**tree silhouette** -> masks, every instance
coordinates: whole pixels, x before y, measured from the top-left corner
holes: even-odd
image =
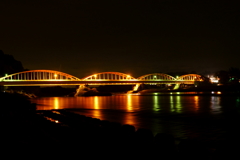
[[[229,83],[230,78],[229,73],[228,71],[220,70],[222,71],[218,71],[216,74],[219,79],[220,84],[225,84]]]
[[[0,51],[0,77],[5,76],[5,74],[10,74],[23,71],[24,69],[21,62],[14,59],[15,58],[11,55],[5,54],[4,53],[1,49]]]
[[[234,84],[235,84],[239,83],[240,75],[240,69],[239,68],[235,68],[231,67],[229,70],[230,82]]]

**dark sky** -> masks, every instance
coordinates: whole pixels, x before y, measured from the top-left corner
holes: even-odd
[[[239,2],[231,0],[222,1],[220,0],[176,0],[0,0],[0,48],[6,54],[11,54],[18,60],[22,62],[24,67],[30,69],[42,69],[59,70],[76,76],[80,78],[97,72],[114,71],[132,74],[135,78],[145,74],[160,72],[164,73],[182,71],[204,73],[220,70],[227,70],[231,67],[235,67],[240,68],[240,56],[239,52],[240,46],[240,19]]]

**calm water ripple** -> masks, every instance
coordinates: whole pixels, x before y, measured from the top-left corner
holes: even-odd
[[[236,129],[240,122],[239,117],[240,97],[235,95],[230,96],[202,95],[168,95],[150,94],[148,95],[126,95],[104,96],[82,97],[45,97],[32,99],[33,102],[38,104],[37,107],[38,110],[63,109],[70,109],[74,112],[88,116],[98,118],[102,120],[107,120],[124,124],[129,124],[133,125],[137,128],[147,128],[152,130],[154,134],[163,132],[172,134],[177,138],[183,139],[186,138],[196,138],[208,141],[218,141],[226,138],[229,134],[238,133]]]

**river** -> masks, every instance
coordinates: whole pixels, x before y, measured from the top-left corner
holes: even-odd
[[[170,93],[166,94],[156,93],[150,93],[142,95],[140,94],[118,94],[111,96],[72,97],[44,97],[32,99],[32,102],[37,103],[37,109],[40,110],[63,109],[70,109],[74,112],[91,117],[98,118],[102,120],[108,120],[114,122],[118,122],[122,124],[129,124],[135,126],[136,129],[141,128],[151,129],[154,134],[159,133],[170,133],[177,139],[195,138],[206,141],[215,141],[217,142],[227,138],[230,134],[237,134],[237,127],[239,124],[240,97],[238,95],[206,94],[196,94],[192,92],[187,94],[177,93]]]

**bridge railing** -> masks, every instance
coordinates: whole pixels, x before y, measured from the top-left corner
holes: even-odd
[[[82,80],[89,81],[95,80],[98,81],[125,81],[127,80],[132,81],[137,79],[127,74],[122,73],[118,72],[101,72],[103,73],[99,73],[88,76],[82,79]]]
[[[73,81],[81,83],[88,82],[92,83],[97,82],[96,81],[100,83],[102,82],[106,84],[107,82],[112,83],[118,82],[123,83],[147,83],[151,84],[158,83],[192,83],[195,81],[202,81],[202,76],[195,74],[193,74],[183,75],[177,78],[175,78],[169,75],[162,73],[155,73],[144,75],[136,79],[128,74],[126,74],[118,72],[104,72],[91,75],[81,79],[78,78],[68,74],[62,72],[50,70],[30,70],[9,75],[0,78],[0,82],[4,82],[23,81],[27,82],[29,81],[33,82],[38,81]]]
[[[65,81],[80,80],[80,79],[71,75],[61,72],[49,70],[32,70],[30,71],[26,71],[13,74],[9,75],[4,76],[6,77],[2,77],[1,76],[0,81]]]

